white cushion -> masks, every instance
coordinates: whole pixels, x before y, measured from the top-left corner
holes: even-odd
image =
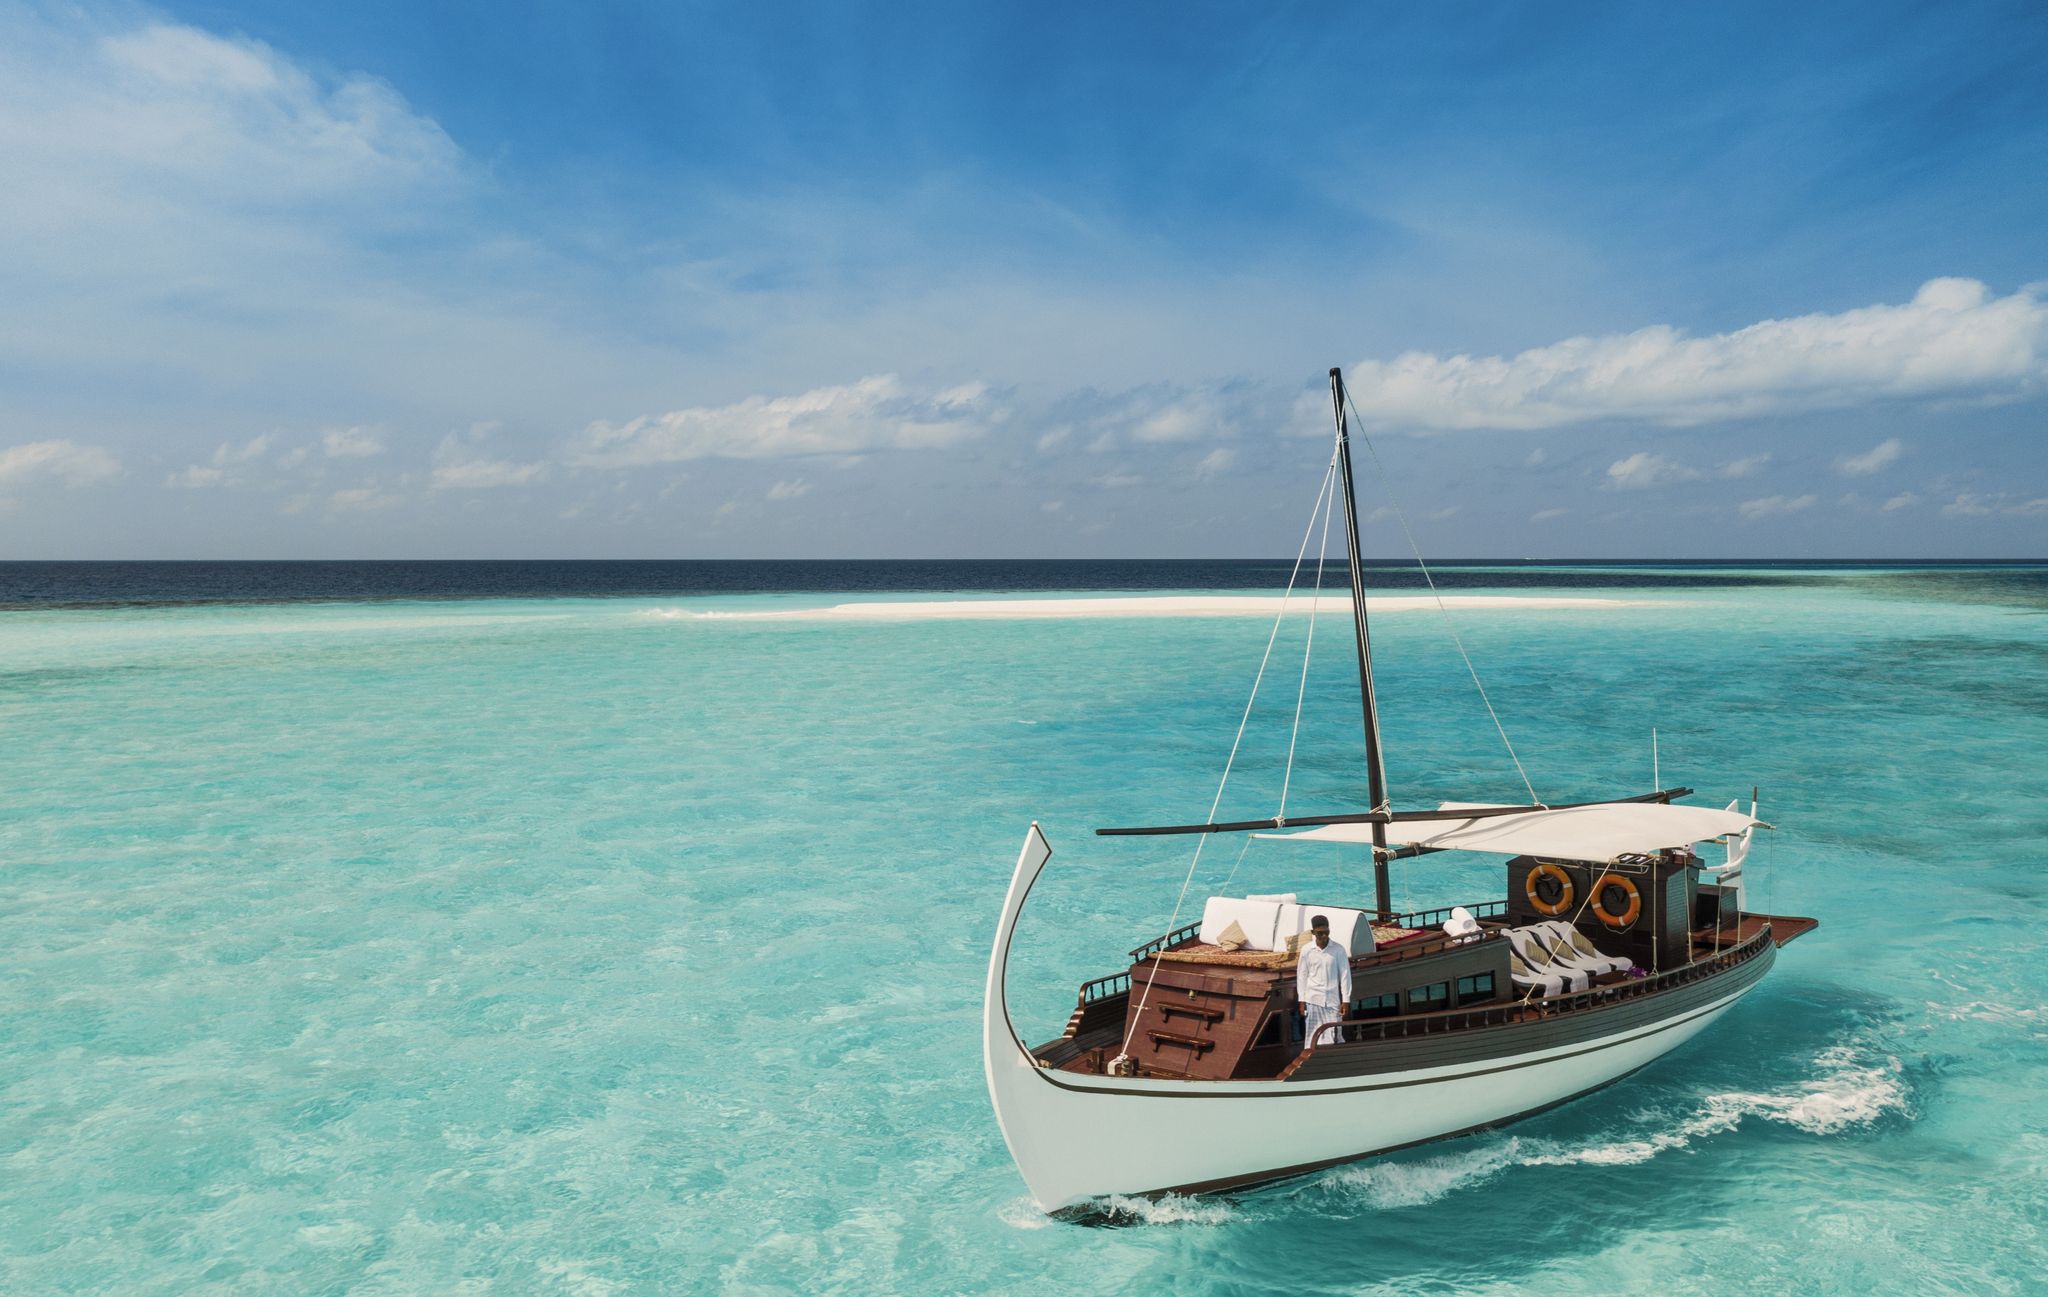
[[[1212,897],[1206,902],[1197,939],[1215,945],[1232,922],[1239,924],[1246,936],[1245,950],[1284,951],[1290,939],[1309,930],[1309,919],[1318,914],[1326,916],[1330,924],[1332,940],[1342,944],[1350,955],[1369,953],[1374,947],[1370,918],[1366,911],[1344,907],[1296,904],[1255,897],[1244,898]]]
[[[1266,951],[1274,949],[1274,937],[1279,908],[1275,902],[1243,900],[1226,897],[1210,897],[1205,905],[1197,939],[1214,945],[1231,923],[1236,922],[1246,934],[1246,949]]]
[[[1349,955],[1356,956],[1371,952],[1374,948],[1369,912],[1353,908],[1319,905],[1289,905],[1281,907],[1275,935],[1275,948],[1284,947],[1288,939],[1309,929],[1310,919],[1319,914],[1328,918],[1332,941],[1342,944]]]
[[[1276,902],[1283,904],[1295,904],[1298,900],[1298,895],[1294,893],[1284,893],[1280,894],[1251,894],[1246,897],[1247,900]]]

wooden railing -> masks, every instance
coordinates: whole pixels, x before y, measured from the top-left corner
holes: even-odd
[[[1201,924],[1199,920],[1178,928],[1163,936],[1132,950],[1130,956],[1134,962],[1198,936]]]
[[[1445,907],[1392,916],[1390,922],[1397,926],[1422,929],[1439,928],[1450,918],[1454,909],[1463,907],[1476,919],[1498,918],[1506,916],[1507,903],[1502,900],[1480,902],[1457,907]]]
[[[1321,1026],[1308,1045],[1377,1041],[1520,1022],[1528,1011],[1548,1017],[1580,1011],[1668,990],[1718,974],[1755,957],[1772,939],[1768,925],[1750,939],[1717,955],[1682,968],[1642,979],[1550,997],[1495,1003],[1477,1007],[1385,1018],[1351,1018]],[[1342,1030],[1342,1041],[1335,1035]]]
[[[1118,994],[1127,993],[1130,988],[1130,973],[1126,971],[1113,974],[1084,983],[1080,990],[1079,1002],[1084,1005]]]

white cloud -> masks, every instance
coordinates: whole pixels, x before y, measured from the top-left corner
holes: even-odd
[[[1637,452],[1610,465],[1606,473],[1608,486],[1624,489],[1642,489],[1695,480],[1703,476],[1699,470],[1648,452]]]
[[[1194,473],[1197,478],[1211,478],[1226,471],[1236,462],[1236,451],[1225,446],[1211,451],[1196,464]]]
[[[1111,473],[1089,479],[1090,484],[1107,489],[1122,489],[1138,486],[1144,482],[1144,478],[1138,475],[1127,473]]]
[[[375,487],[361,487],[337,490],[330,495],[327,504],[330,511],[336,513],[369,513],[386,511],[400,504],[402,500],[397,495],[385,492]]]
[[[1738,505],[1738,513],[1745,520],[1753,520],[1765,517],[1795,513],[1811,508],[1817,501],[1817,495],[1810,493],[1795,497],[1776,495],[1749,500]]]
[[[1941,509],[1946,515],[1977,517],[1996,515],[2031,516],[2048,516],[2048,497],[2016,498],[2004,492],[1992,494],[1960,493]]]
[[[635,419],[620,425],[595,421],[570,442],[569,461],[584,467],[621,467],[713,457],[750,458],[843,454],[878,449],[924,449],[950,446],[983,434],[1006,417],[1007,411],[982,382],[927,392],[915,391],[895,376],[884,374],[842,386],[820,388],[791,397],[754,397],[721,407],[693,407]]]
[[[1056,514],[1063,511],[1066,503],[1062,500],[1049,500],[1041,503],[1040,507],[1041,511],[1047,514]]]
[[[1889,438],[1864,454],[1840,457],[1835,465],[1838,472],[1850,476],[1868,476],[1876,473],[1899,459],[1904,452],[1904,444],[1899,438]]]
[[[432,469],[430,484],[434,490],[477,490],[529,485],[546,478],[546,465],[539,462],[519,463],[501,460],[474,458],[447,460],[435,463]]]
[[[1703,479],[1710,475],[1702,470],[1651,452],[1638,452],[1608,466],[1606,484],[1610,487],[1624,489],[1644,489]],[[1765,452],[1723,463],[1712,472],[1711,476],[1726,479],[1738,479],[1753,476],[1772,460],[1772,454]]]
[[[1554,520],[1569,514],[1570,510],[1562,507],[1541,510],[1530,516],[1531,523],[1540,523]]]
[[[188,466],[167,476],[163,486],[174,489],[201,489],[224,486],[232,487],[243,485],[246,480],[244,468],[260,460],[268,451],[275,439],[273,434],[262,434],[242,443],[223,442],[216,447],[207,464]]]
[[[530,485],[547,478],[547,465],[543,462],[516,462],[482,455],[473,448],[488,440],[496,429],[496,423],[473,424],[466,434],[450,434],[443,439],[435,453],[429,484],[432,490],[485,490]]]
[[[191,465],[167,476],[164,483],[165,488],[180,489],[203,489],[222,485],[226,476],[224,470],[218,467],[202,465]]]
[[[251,462],[260,458],[268,451],[274,440],[274,434],[261,434],[239,445],[224,443],[217,447],[212,458],[213,464],[218,467],[224,467]]]
[[[1865,405],[1889,398],[2010,397],[2038,390],[2044,377],[2048,306],[2031,287],[1996,299],[1980,281],[1954,278],[1929,280],[1910,302],[1761,322],[1730,333],[1695,338],[1665,324],[1626,334],[1574,338],[1507,357],[1406,353],[1390,361],[1363,361],[1347,378],[1360,415],[1377,425],[1416,430],[1540,429],[1623,417],[1674,426]]]
[[[41,197],[58,205],[43,216],[52,226],[107,183],[121,196],[232,211],[281,202],[297,207],[370,209],[394,189],[456,169],[458,152],[434,121],[414,114],[388,85],[369,77],[315,78],[260,41],[219,37],[192,27],[160,22],[123,31],[20,22],[9,24],[9,51],[0,55],[0,108],[13,127],[3,138],[9,159],[29,166],[48,165],[56,185]],[[96,201],[86,203],[95,216],[105,215]]]
[[[22,444],[0,450],[0,485],[29,480],[36,477],[50,477],[69,487],[80,487],[120,474],[121,466],[118,458],[105,449],[61,439]]]
[[[348,459],[373,457],[384,452],[385,446],[381,436],[375,430],[360,426],[329,430],[322,436],[322,447],[327,458]]]
[[[1883,512],[1892,512],[1911,507],[1918,503],[1919,497],[1911,492],[1905,492],[1887,499],[1881,507]]]
[[[1228,435],[1232,431],[1214,394],[1205,390],[1193,392],[1139,420],[1131,429],[1131,435],[1136,441],[1149,443],[1211,440]]]
[[[788,481],[778,480],[767,491],[766,498],[771,501],[784,501],[798,498],[812,491],[812,484],[803,480],[794,480]]]

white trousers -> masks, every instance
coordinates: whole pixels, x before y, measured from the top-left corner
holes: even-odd
[[[1307,1006],[1305,1026],[1304,1045],[1312,1043],[1322,1045],[1336,1043],[1336,1033],[1326,1033],[1321,1039],[1316,1036],[1317,1028],[1326,1023],[1335,1023],[1341,1021],[1343,1014],[1341,1009],[1335,1006],[1325,1006],[1311,1003]]]

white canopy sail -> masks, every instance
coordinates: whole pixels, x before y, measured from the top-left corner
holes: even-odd
[[[1385,834],[1390,845],[1517,855],[1535,855],[1585,861],[1610,861],[1623,854],[1646,853],[1743,832],[1759,821],[1740,811],[1647,802],[1611,803],[1480,818],[1456,816],[1458,810],[1490,809],[1497,804],[1442,803],[1443,817],[1387,824]],[[1343,823],[1292,833],[1261,833],[1254,836],[1295,842],[1369,844],[1372,840],[1372,825]]]

